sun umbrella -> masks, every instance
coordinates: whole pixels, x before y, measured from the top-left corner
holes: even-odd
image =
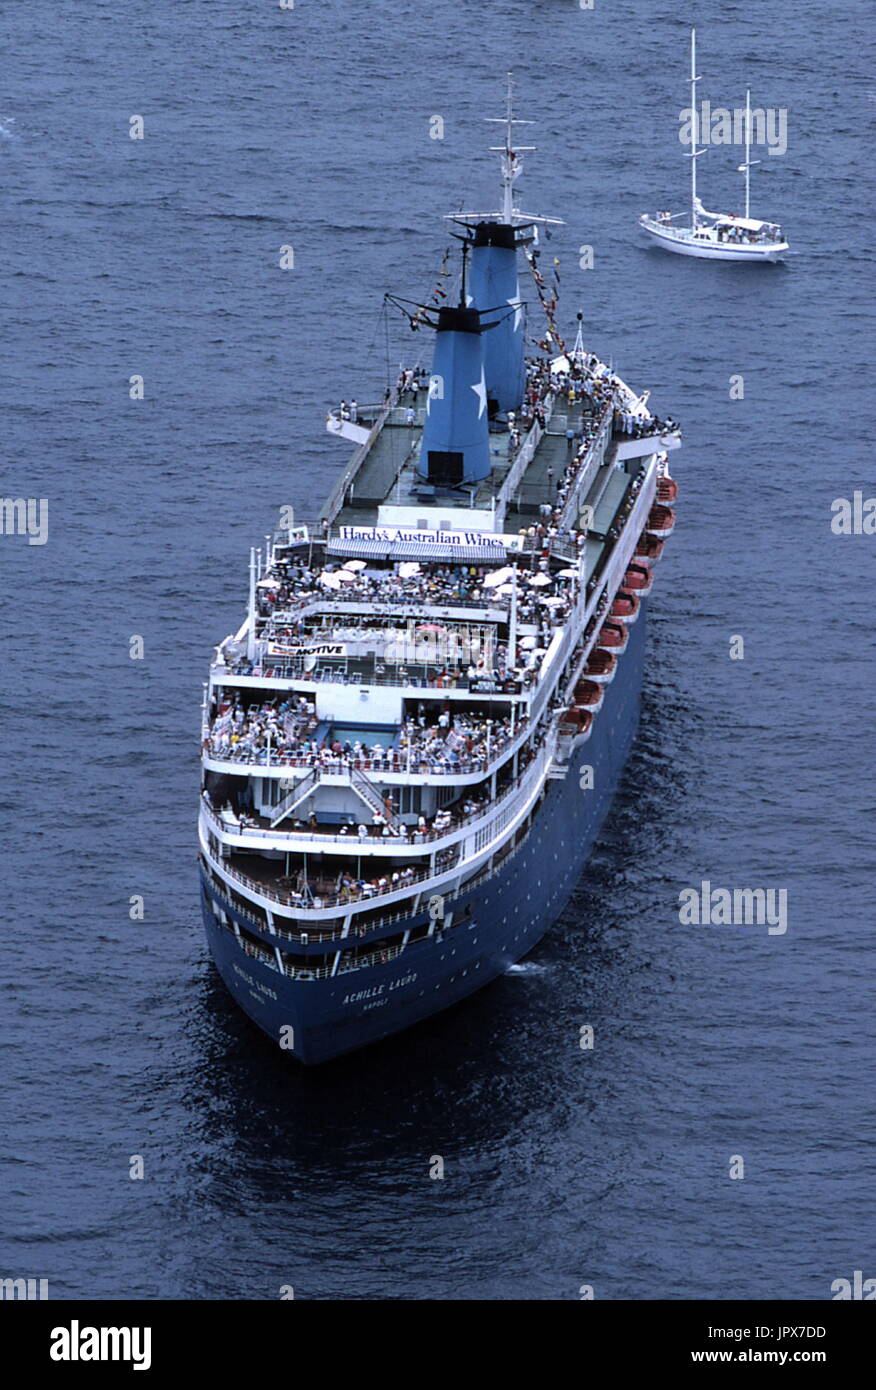
[[[348,583],[356,581],[357,575],[353,572],[344,568],[333,573],[333,578],[339,583]]]
[[[541,572],[530,577],[529,582],[533,587],[544,587],[550,584],[551,580],[549,576]]]
[[[515,587],[514,585],[503,585],[495,590],[497,596],[506,597],[514,593]]]
[[[482,581],[483,586],[487,588],[497,587],[504,584],[507,580],[511,578],[514,572],[513,568],[506,567],[487,574]]]
[[[398,573],[401,578],[409,578],[417,575],[420,571],[421,567],[418,562],[409,561],[402,563],[399,567]]]
[[[561,606],[565,601],[561,598],[555,596],[544,598],[541,601],[544,606],[553,607]]]
[[[359,559],[351,559],[344,563],[343,570],[348,571],[358,571],[366,567],[366,561]]]
[[[558,577],[571,578],[576,578],[580,575],[578,569],[568,568],[558,570]]]
[[[336,590],[340,588],[340,582],[338,578],[338,572],[323,571],[319,577],[319,581],[325,588]]]

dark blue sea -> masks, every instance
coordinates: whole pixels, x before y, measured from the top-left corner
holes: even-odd
[[[301,1299],[576,1299],[585,1284],[601,1299],[828,1299],[834,1278],[874,1275],[873,536],[834,534],[830,504],[874,491],[871,396],[864,383],[873,345],[873,26],[864,1],[694,4],[509,0],[238,3],[234,0],[156,0],[151,5],[57,2],[4,5],[0,132],[2,495],[49,500],[48,543],[0,536],[3,587],[2,1275],[48,1278],[51,1298],[276,1299],[285,1284]],[[641,733],[592,861],[569,906],[528,963],[462,1006],[378,1047],[312,1072],[286,1062],[230,1002],[205,950],[195,860],[200,703],[212,647],[244,618],[248,549],[273,529],[283,503],[312,518],[348,456],[324,431],[324,412],[342,396],[367,400],[428,344],[382,312],[383,292],[428,293],[449,239],[444,213],[496,203],[495,142],[507,68],[513,66],[527,163],[518,191],[523,208],[563,219],[542,259],[561,259],[561,321],[572,336],[580,309],[589,345],[684,426],[678,526],[656,574]],[[796,254],[782,266],[709,265],[648,248],[635,225],[640,211],[685,206],[688,165],[678,138],[691,22],[698,24],[703,93],[715,104],[786,108],[789,149],[753,171],[753,211],[782,221]],[[678,894],[701,885],[788,890],[788,928],[681,925]],[[705,206],[739,206],[741,150],[713,147],[698,165]],[[145,920],[130,920],[132,895],[144,895]]]

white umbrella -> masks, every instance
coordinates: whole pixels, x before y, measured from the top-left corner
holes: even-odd
[[[351,559],[344,563],[342,569],[346,571],[358,571],[364,569],[366,566],[366,561],[359,559]]]
[[[327,588],[336,590],[340,588],[340,582],[338,578],[338,572],[323,571],[319,576],[319,580],[322,585]]]
[[[529,578],[529,583],[535,587],[543,587],[548,585],[552,582],[548,575],[542,573],[538,573]]]
[[[518,645],[524,650],[532,650],[536,647],[537,638],[532,635],[521,639]]]
[[[353,572],[345,568],[338,571],[334,572],[332,577],[339,583],[348,583],[356,581],[357,575]]]
[[[554,596],[552,597],[543,598],[541,601],[544,606],[553,607],[562,606],[564,602],[562,598]]]
[[[399,567],[398,573],[401,578],[410,578],[420,573],[421,567],[419,562],[410,561],[402,563]]]
[[[503,585],[496,589],[496,595],[502,597],[507,597],[514,593],[515,587],[514,585]]]
[[[514,573],[513,567],[506,567],[487,574],[482,581],[483,586],[487,588],[497,587],[504,584]]]
[[[580,575],[578,569],[568,568],[558,570],[558,577],[571,578],[576,578]]]

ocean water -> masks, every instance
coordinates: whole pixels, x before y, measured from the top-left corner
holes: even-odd
[[[874,492],[866,370],[872,347],[872,16],[861,1],[827,11],[813,0],[747,5],[512,0],[237,5],[230,0],[158,0],[149,6],[63,1],[7,7],[1,112],[3,495],[49,499],[48,544],[0,537],[3,584],[3,1194],[2,1275],[48,1278],[52,1298],[273,1299],[285,1284],[307,1299],[575,1299],[585,1283],[602,1299],[827,1299],[833,1278],[876,1274],[872,1189],[874,1137],[872,537],[832,534],[831,502]],[[564,220],[544,253],[560,257],[563,324],[583,312],[588,342],[684,427],[678,528],[657,571],[641,734],[596,853],[569,906],[528,963],[465,1004],[392,1041],[314,1072],[287,1065],[230,1002],[207,955],[199,915],[195,858],[200,694],[212,646],[243,619],[248,548],[273,528],[281,503],[312,517],[347,456],[323,431],[323,413],[342,396],[368,400],[424,344],[382,313],[382,294],[428,292],[447,242],[446,211],[495,203],[494,131],[507,67],[515,68],[519,115],[534,119],[520,205]],[[788,111],[789,150],[754,170],[753,210],[783,221],[797,254],[781,267],[711,266],[656,251],[639,239],[637,214],[687,197],[677,115],[686,102],[687,28],[698,23],[703,93],[716,105],[754,102]],[[701,885],[787,889],[789,930],[680,924],[679,892]],[[739,150],[714,148],[699,163],[705,206],[737,204]],[[294,270],[278,268],[281,246],[294,246]],[[596,1028],[593,1051],[578,1046],[583,1024]],[[128,917],[134,894],[145,897],[145,920]],[[143,1156],[144,1180],[129,1179],[131,1156]],[[129,138],[131,116],[144,117],[144,139]]]

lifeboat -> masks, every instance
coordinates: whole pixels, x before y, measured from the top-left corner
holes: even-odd
[[[667,474],[657,479],[656,488],[656,495],[658,503],[668,505],[676,501],[679,492],[678,483]]]
[[[603,686],[595,682],[584,679],[578,681],[575,688],[574,697],[575,706],[580,709],[596,712],[601,706],[605,694]]]
[[[589,681],[604,685],[610,683],[616,673],[617,665],[616,657],[609,651],[598,647],[591,652],[584,670],[584,677]]]
[[[640,604],[637,596],[627,592],[622,588],[616,594],[610,610],[611,618],[617,618],[628,625],[638,618]]]
[[[655,536],[643,533],[638,542],[636,552],[636,558],[652,564],[659,560],[664,547],[664,542]]]
[[[676,518],[674,510],[658,503],[651,508],[646,526],[646,530],[651,534],[660,538],[670,535],[674,527]]]
[[[582,734],[589,733],[593,716],[590,710],[580,709],[572,704],[563,714],[559,722],[559,733],[566,736],[577,737]]]
[[[599,645],[616,650],[623,650],[628,640],[628,632],[626,626],[621,622],[614,620],[609,620],[604,623],[600,630],[597,638]]]
[[[593,718],[592,712],[588,710],[579,711],[581,717],[580,724],[580,734],[589,736],[591,729]]]
[[[638,592],[639,596],[643,597],[649,593],[653,585],[653,574],[645,565],[631,564],[625,573],[623,583],[625,589]]]

